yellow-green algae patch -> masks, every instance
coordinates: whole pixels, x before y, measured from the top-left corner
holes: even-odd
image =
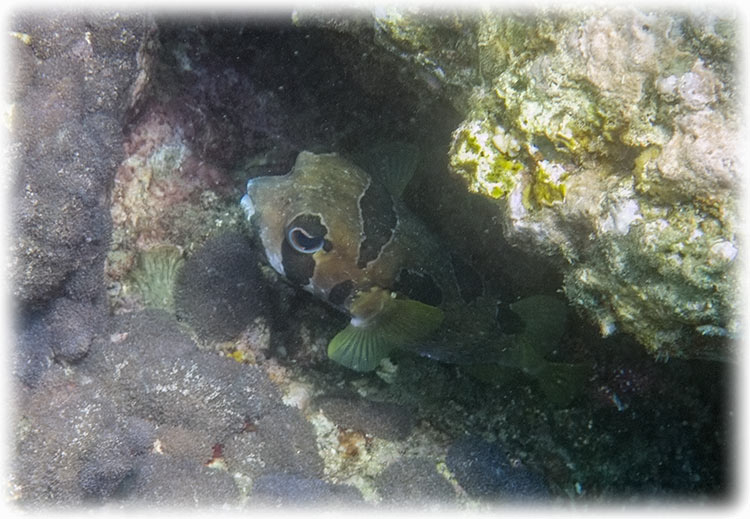
[[[513,140],[508,138],[503,129],[497,125],[493,126],[486,120],[474,120],[464,124],[454,132],[454,141],[450,161],[451,167],[469,179],[472,191],[486,194],[496,199],[507,197],[519,183],[525,167],[521,161],[516,159],[518,151],[517,143],[513,146]]]
[[[537,164],[534,173],[532,182],[524,189],[523,202],[526,209],[530,211],[537,207],[542,206],[550,207],[554,204],[563,202],[568,188],[564,182],[568,175],[559,165],[551,164],[545,160],[541,163]]]

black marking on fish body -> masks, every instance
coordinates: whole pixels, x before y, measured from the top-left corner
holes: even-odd
[[[304,286],[308,285],[314,273],[315,265],[315,261],[312,255],[302,253],[294,249],[284,238],[281,249],[282,264],[286,278],[293,284],[300,286]]]
[[[330,303],[336,306],[342,306],[354,289],[355,285],[352,280],[346,280],[335,285],[329,292],[328,299]]]
[[[472,301],[483,295],[484,291],[484,286],[482,278],[474,268],[466,261],[457,254],[451,253],[450,256],[454,274],[461,298],[467,303]]]
[[[282,237],[282,244],[281,248],[282,264],[285,276],[292,283],[303,287],[308,285],[314,273],[316,263],[312,255],[301,252],[295,249],[288,241],[287,236],[288,230],[297,227],[305,230],[306,233],[311,236],[325,236],[329,230],[323,224],[319,215],[306,213],[299,215],[292,220],[286,228]],[[324,244],[324,250],[327,250]]]
[[[357,261],[357,265],[360,269],[364,269],[368,263],[377,259],[385,246],[392,239],[398,220],[392,197],[386,188],[380,182],[370,180],[369,184],[358,201],[363,239],[360,244]]]
[[[439,306],[443,300],[443,293],[434,278],[422,269],[401,269],[396,278],[393,289],[409,298],[431,306]]]

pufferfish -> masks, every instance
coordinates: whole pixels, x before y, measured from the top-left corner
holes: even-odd
[[[372,176],[350,161],[334,153],[320,154],[302,151],[287,175],[251,178],[240,203],[263,246],[268,262],[285,279],[350,316],[350,322],[328,344],[328,358],[356,371],[372,371],[398,347],[441,361],[473,367],[478,377],[491,378],[504,368],[514,368],[536,377],[545,393],[558,402],[581,372],[573,365],[547,362],[543,357],[561,336],[565,325],[565,305],[550,296],[533,296],[509,306],[525,330],[511,335],[498,328],[497,304],[484,297],[481,277],[457,254],[451,252],[402,202],[400,196],[416,165],[415,154],[400,145],[372,164]]]

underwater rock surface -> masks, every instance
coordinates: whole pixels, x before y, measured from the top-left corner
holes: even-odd
[[[19,347],[14,352],[14,370],[24,383],[34,384],[54,360],[71,363],[83,357],[106,323],[107,305],[103,269],[111,228],[108,198],[117,164],[122,160],[122,124],[138,69],[136,54],[148,25],[142,17],[107,14],[61,15],[46,17],[22,15],[14,16],[8,41],[9,57],[15,68],[8,92],[9,161],[15,172],[9,186],[9,220],[14,232],[10,247],[9,279],[14,300]]]
[[[432,505],[448,504],[455,503],[455,492],[448,481],[438,473],[435,467],[435,463],[428,459],[420,458],[406,457],[391,464],[378,476],[377,483],[379,492],[383,497],[384,503],[397,506]]]
[[[13,20],[12,29],[16,37],[9,38],[11,60],[20,69],[10,90],[12,109],[10,118],[11,160],[16,172],[11,191],[11,221],[17,238],[11,247],[11,277],[14,297],[25,305],[41,307],[51,298],[63,294],[80,301],[98,304],[104,297],[102,268],[111,226],[108,199],[115,170],[123,157],[121,142],[123,118],[138,71],[136,54],[148,25],[140,16],[99,15],[44,17],[20,15]]]
[[[262,504],[279,507],[283,506],[293,508],[314,506],[339,507],[343,505],[351,506],[362,502],[361,496],[356,488],[345,485],[331,484],[321,480],[302,477],[298,475],[286,474],[265,474],[254,481],[253,490],[254,494]]]
[[[453,13],[391,8],[361,14],[358,23],[343,24],[312,13],[298,13],[298,24],[324,27],[371,41],[374,54],[386,52],[413,75],[412,87],[448,100],[463,119],[454,129],[449,152],[450,169],[463,178],[469,190],[493,200],[507,240],[535,255],[549,255],[564,275],[564,289],[569,301],[597,323],[604,337],[620,330],[634,335],[654,356],[732,358],[737,326],[738,201],[740,174],[738,155],[740,113],[735,76],[738,52],[738,30],[733,12],[679,14],[666,11],[643,12],[632,8],[593,9],[568,11]],[[347,49],[341,49],[363,81],[377,81],[365,67],[358,67]]]
[[[213,467],[208,463],[221,457],[226,467],[255,477],[273,469],[319,476],[322,464],[315,449],[311,427],[295,409],[283,405],[277,389],[259,368],[200,351],[169,314],[157,309],[113,318],[107,338],[98,339],[87,356],[72,374],[57,366],[47,371],[34,392],[22,395],[23,420],[18,424],[20,437],[15,484],[22,488],[24,501],[76,504],[92,499],[110,498],[164,504],[238,503],[240,494],[231,472]]]
[[[405,439],[413,429],[415,420],[413,409],[396,404],[370,401],[351,395],[325,395],[313,401],[313,406],[321,409],[326,416],[339,426],[348,429],[352,429],[383,438],[401,440]]]
[[[458,440],[451,445],[446,456],[446,465],[452,470],[461,486],[472,496],[487,499],[539,500],[549,496],[549,492],[542,477],[522,466],[512,466],[501,448],[477,437],[467,437]]]

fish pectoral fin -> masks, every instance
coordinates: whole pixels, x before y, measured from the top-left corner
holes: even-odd
[[[377,312],[364,318],[355,313],[350,324],[333,338],[328,347],[328,355],[332,360],[357,371],[372,371],[394,348],[405,346],[425,339],[439,327],[443,319],[443,313],[440,309],[414,300],[392,298],[384,291],[364,292],[353,305],[353,309],[368,309],[377,308]]]
[[[359,327],[350,324],[333,338],[328,346],[328,354],[329,358],[348,368],[361,372],[372,371],[397,345],[385,337],[379,330]]]

